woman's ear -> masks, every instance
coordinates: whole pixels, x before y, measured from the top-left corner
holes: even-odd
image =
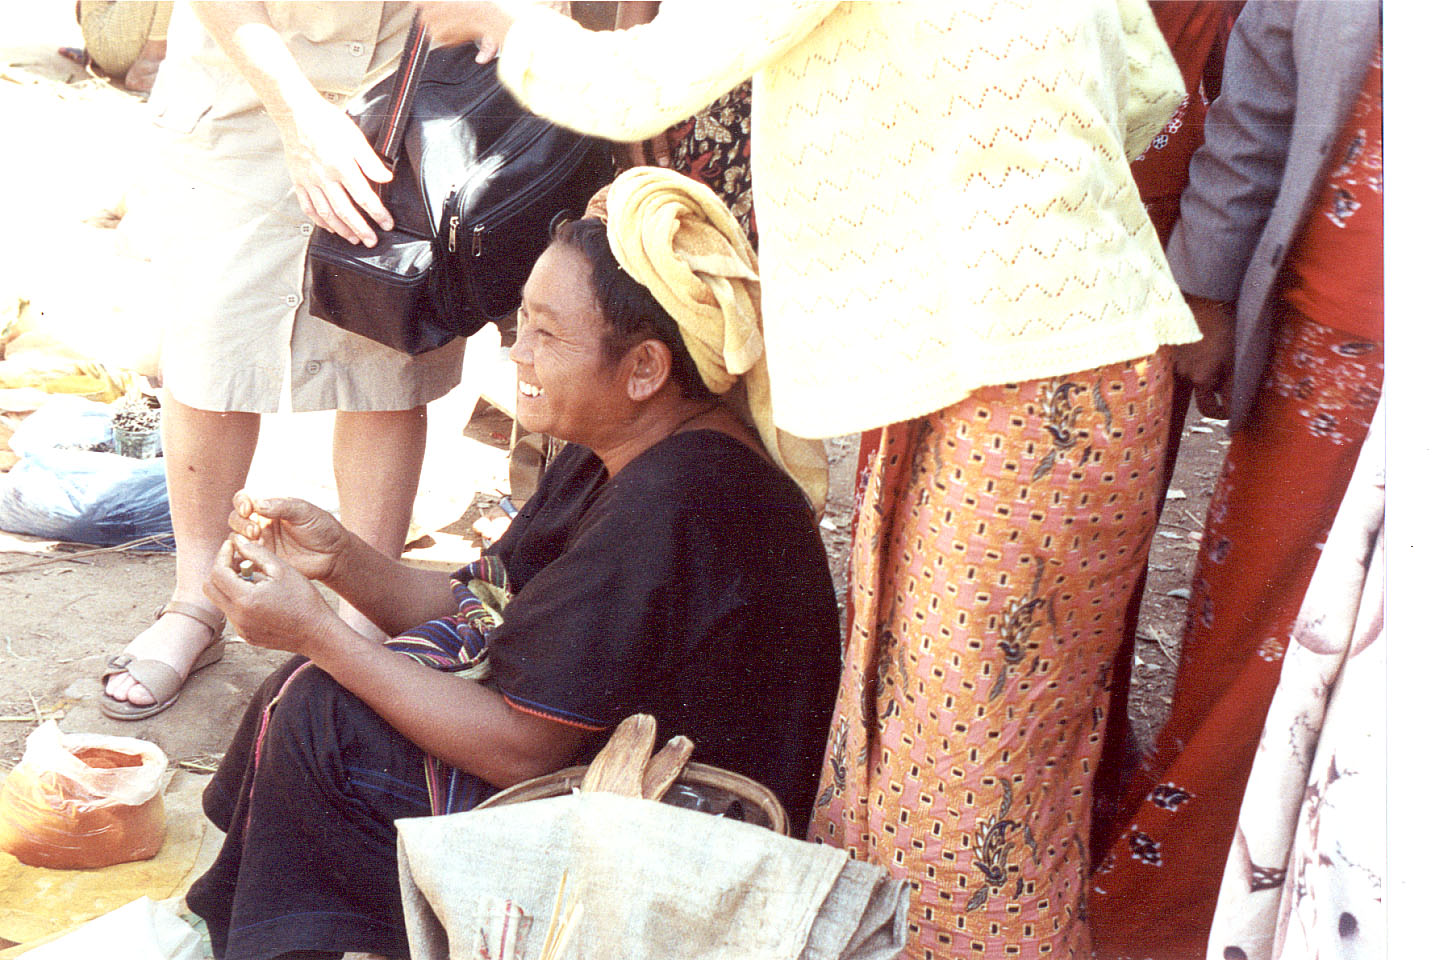
[[[635,402],[643,402],[656,395],[670,379],[672,359],[671,351],[663,342],[656,339],[645,339],[631,348],[628,357],[630,370],[627,385],[628,397]]]

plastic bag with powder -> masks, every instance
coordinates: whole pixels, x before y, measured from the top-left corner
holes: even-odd
[[[168,760],[157,745],[139,739],[91,734],[63,734],[52,719],[30,734],[22,759],[0,787],[0,847],[28,865],[52,868],[89,869],[153,857],[161,848],[165,833],[165,815],[161,793]]]

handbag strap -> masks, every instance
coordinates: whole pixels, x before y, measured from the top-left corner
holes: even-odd
[[[416,84],[428,57],[429,49],[429,35],[418,12],[412,21],[408,37],[396,70],[395,84],[388,111],[373,148],[388,168],[393,170],[399,154],[413,106]]]

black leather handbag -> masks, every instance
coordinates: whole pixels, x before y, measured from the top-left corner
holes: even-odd
[[[429,51],[427,33],[416,19],[395,75],[373,88],[350,109],[353,117],[395,176],[377,190],[395,221],[394,230],[378,231],[378,245],[368,249],[322,229],[313,232],[308,251],[313,315],[412,356],[431,350],[505,316],[519,305],[521,287],[547,243],[551,223],[563,216],[580,216],[589,198],[614,176],[609,143],[556,126],[524,109],[499,83],[495,63],[477,64],[474,44]]]

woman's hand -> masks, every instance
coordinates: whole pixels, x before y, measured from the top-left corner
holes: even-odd
[[[286,161],[302,211],[315,223],[353,242],[373,247],[379,239],[366,214],[385,231],[394,228],[393,219],[371,184],[389,182],[393,176],[346,112],[317,94],[305,96],[303,105],[286,114],[274,114],[282,136]]]
[[[309,502],[295,498],[278,498],[257,500],[243,490],[233,497],[233,509],[229,517],[230,529],[243,538],[260,544],[297,572],[310,580],[326,581],[335,575],[353,536],[330,514]]]
[[[439,2],[418,2],[424,26],[429,30],[432,43],[436,46],[451,46],[474,41],[479,51],[476,60],[479,64],[489,62],[497,55],[514,20],[499,4],[486,2]]]
[[[390,181],[391,175],[359,130],[342,109],[327,100],[309,80],[270,19],[263,3],[230,2],[191,4],[196,17],[256,93],[280,133],[286,161],[303,212],[315,223],[351,241],[373,246],[379,239],[361,211],[368,214],[383,229],[392,229],[393,221],[370,185]]]
[[[205,595],[222,610],[239,635],[252,645],[296,653],[313,658],[315,648],[337,630],[348,629],[308,579],[266,547],[233,535],[222,544],[204,588]],[[242,561],[248,561],[249,571],[242,573]]]

